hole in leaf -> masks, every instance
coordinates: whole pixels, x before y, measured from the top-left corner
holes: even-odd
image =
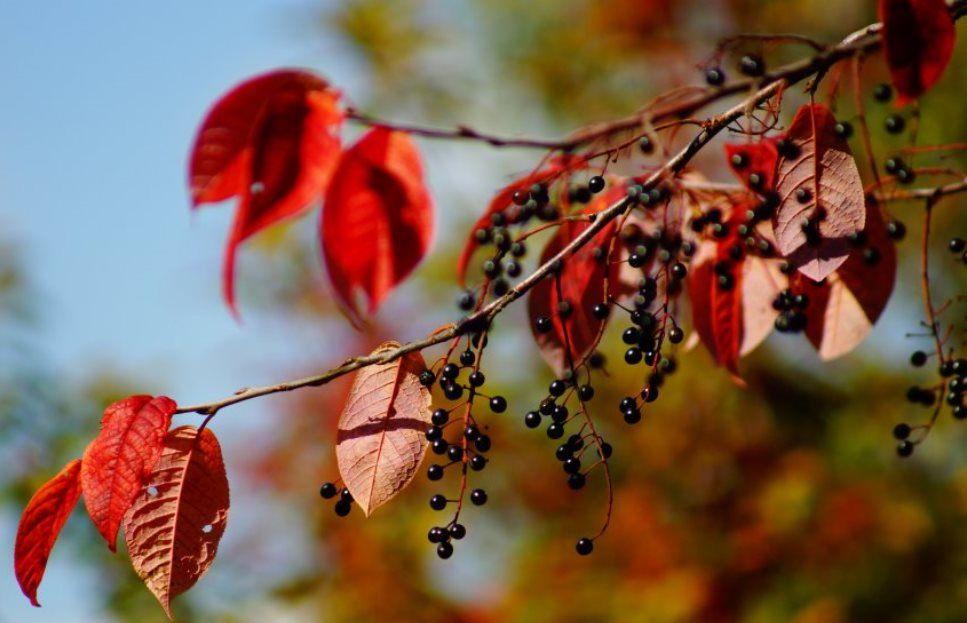
[[[157,487],[153,486],[149,486],[146,491],[148,495],[152,497],[156,497],[159,493]]]
[[[265,190],[265,185],[261,182],[253,182],[250,187],[250,193],[253,195],[259,194]]]
[[[214,527],[210,524],[205,524],[201,529],[203,533],[207,534],[212,532],[213,528]]]

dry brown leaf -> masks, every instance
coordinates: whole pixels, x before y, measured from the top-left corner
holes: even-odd
[[[218,545],[226,526],[229,509],[229,489],[220,447],[213,433],[206,428],[199,434],[194,426],[184,426],[171,431],[166,437],[161,458],[124,518],[123,530],[132,566],[171,617],[170,604],[172,599],[190,588],[207,570],[215,558]]]
[[[776,187],[781,200],[774,219],[777,248],[804,275],[816,281],[824,279],[845,262],[850,252],[849,236],[863,230],[865,221],[865,197],[862,183],[855,161],[845,140],[838,137],[834,130],[836,121],[830,110],[820,104],[802,106],[797,113],[785,137],[800,147],[800,155],[794,159],[780,159]],[[802,225],[806,219],[818,227],[818,240],[810,243]]]
[[[418,376],[426,367],[422,355],[414,352],[388,363],[364,367],[357,374],[338,425],[336,454],[339,471],[345,485],[366,516],[391,499],[412,480],[427,448],[425,430],[430,424],[431,398],[429,389],[420,384]],[[400,347],[399,342],[386,342],[373,351],[373,356]]]

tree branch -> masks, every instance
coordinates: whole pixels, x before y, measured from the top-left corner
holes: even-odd
[[[477,132],[468,128],[444,130],[398,125],[380,121],[351,110],[348,117],[364,123],[397,129],[428,138],[480,140],[496,146],[515,146],[567,150],[619,133],[664,120],[687,117],[708,105],[728,96],[753,89],[753,93],[728,110],[707,120],[702,129],[685,147],[641,183],[642,193],[653,189],[665,179],[680,173],[696,154],[727,126],[783,89],[813,75],[821,75],[840,60],[876,49],[880,44],[881,24],[872,24],[847,36],[842,42],[806,59],[784,66],[759,78],[738,80],[717,89],[705,91],[692,98],[650,111],[646,109],[627,117],[579,131],[560,141],[543,141],[527,139],[506,139]],[[489,326],[491,320],[510,304],[524,295],[551,272],[558,262],[562,262],[589,241],[611,221],[634,205],[636,200],[626,197],[598,213],[594,221],[559,252],[505,294],[459,322],[420,340],[407,343],[394,350],[347,359],[339,366],[318,375],[258,388],[245,388],[226,398],[212,402],[181,407],[175,413],[197,413],[210,417],[224,407],[262,396],[313,386],[321,386],[337,378],[366,366],[390,362],[408,353],[422,350]],[[955,0],[950,11],[957,17],[967,6],[967,0]]]

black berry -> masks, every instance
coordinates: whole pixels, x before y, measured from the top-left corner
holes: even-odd
[[[471,490],[470,498],[471,502],[475,505],[480,506],[484,505],[487,501],[488,498],[486,492],[482,489],[477,489]]]
[[[329,499],[334,498],[338,491],[336,487],[332,482],[328,482],[323,484],[320,488],[320,496],[324,499]]]
[[[590,554],[593,550],[593,541],[589,538],[585,537],[578,540],[576,544],[576,550],[579,555],[585,556]]]

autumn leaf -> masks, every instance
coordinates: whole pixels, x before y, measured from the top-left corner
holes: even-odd
[[[32,497],[23,512],[17,532],[14,550],[15,574],[23,592],[34,606],[40,607],[36,594],[44,574],[50,553],[66,520],[76,505],[81,492],[80,482],[81,460],[72,460],[55,476],[41,487]]]
[[[947,3],[943,0],[878,0],[879,16],[883,24],[882,36],[886,61],[889,68],[892,82],[898,92],[897,105],[903,105],[920,96],[935,84],[943,73],[953,53],[956,31]]]
[[[361,313],[357,299],[358,291],[366,295],[368,313],[373,314],[393,288],[412,272],[428,251],[434,229],[434,218],[432,202],[424,181],[422,164],[416,146],[406,133],[378,127],[369,131],[343,155],[326,196],[321,222],[322,247],[329,278],[344,310],[355,325],[361,324]]]
[[[608,254],[616,229],[616,222],[612,221],[572,255],[564,259],[558,275],[548,275],[534,286],[528,296],[528,313],[533,334],[542,356],[559,377],[570,363],[578,364],[588,355],[595,344],[597,336],[606,320],[595,317],[592,312],[594,305],[606,302],[604,287],[605,276],[609,276],[610,286],[617,287],[620,264],[611,264]],[[541,254],[540,263],[545,264],[592,224],[586,220],[570,220],[562,223],[554,236],[547,243]],[[598,196],[581,214],[589,214],[601,211],[626,195],[622,187],[614,186],[611,191]],[[537,330],[536,322],[541,316],[551,319],[551,331],[544,332]],[[566,303],[570,313],[561,314],[562,302]]]
[[[800,149],[797,158],[780,158],[776,186],[781,201],[773,218],[777,247],[790,263],[806,276],[816,281],[822,280],[844,263],[850,252],[849,237],[863,229],[865,220],[865,196],[856,163],[845,140],[836,135],[834,128],[836,121],[831,111],[823,105],[814,104],[800,107],[785,137]]]
[[[161,455],[166,432],[170,426],[172,414],[177,408],[176,403],[167,397],[133,396],[109,405],[102,418],[100,434],[88,445],[84,455],[80,479],[86,507],[93,522],[106,541],[112,552],[116,550],[117,533],[122,519]]]
[[[234,264],[238,245],[250,236],[279,221],[300,214],[324,193],[340,154],[339,131],[344,114],[338,107],[339,94],[329,88],[325,81],[308,72],[293,70],[279,70],[256,77],[236,87],[218,101],[205,118],[195,140],[190,159],[189,178],[193,207],[238,196],[239,204],[226,248],[223,269],[224,298],[233,313],[237,313],[234,297]]]
[[[427,448],[425,430],[430,424],[431,392],[419,382],[419,374],[427,368],[421,355],[414,351],[388,363],[370,366],[358,371],[338,425],[336,454],[339,471],[345,485],[366,516],[390,500],[411,482]],[[372,352],[375,356],[400,347],[398,342],[386,342]]]
[[[694,258],[688,281],[694,329],[716,362],[726,368],[738,384],[744,385],[738,370],[738,359],[756,348],[771,332],[778,313],[772,306],[772,302],[787,283],[787,278],[780,272],[778,260],[761,257],[746,251],[733,255],[735,246],[742,248],[743,239],[736,232],[738,225],[742,224],[747,206],[739,204],[728,219],[728,236],[721,240],[708,240],[701,243]],[[769,232],[762,225],[756,230],[759,237],[769,240]]]
[[[135,571],[160,602],[170,618],[170,600],[190,589],[208,569],[216,556],[218,545],[226,527],[229,510],[229,487],[220,447],[215,435],[207,428],[200,432],[194,426],[182,426],[167,434],[160,459],[138,492],[123,521],[125,541]]]
[[[868,207],[864,242],[854,248],[848,260],[821,285],[804,278],[801,288],[811,298],[806,311],[807,322],[805,330],[807,337],[817,350],[821,359],[830,360],[848,353],[861,343],[884,310],[893,290],[897,266],[896,249],[888,234],[878,206],[871,203]]]

